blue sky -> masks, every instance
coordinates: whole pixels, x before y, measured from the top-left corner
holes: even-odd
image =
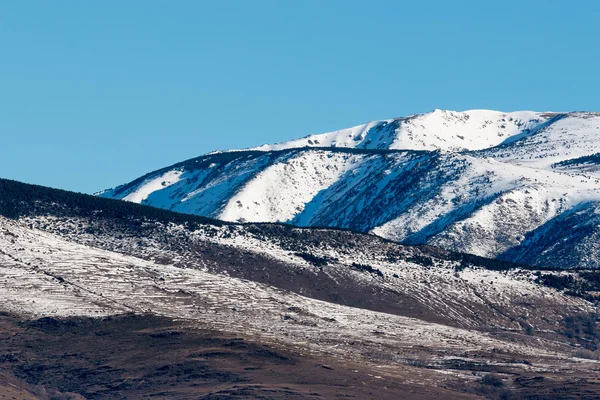
[[[292,1],[79,1],[24,1],[0,2],[0,176],[8,178],[84,192],[91,192],[123,183],[149,171],[217,149],[245,147],[339,129],[372,120],[423,112],[438,108],[458,110],[481,108],[505,110],[600,110],[600,23],[600,4],[596,1],[354,1],[314,0]]]

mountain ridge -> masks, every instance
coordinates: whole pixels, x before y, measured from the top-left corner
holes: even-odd
[[[600,153],[600,114],[587,112],[555,113],[516,112],[508,113],[480,110],[457,112],[437,110],[431,113],[369,123],[356,127],[278,144],[241,150],[210,153],[147,174],[125,185],[100,193],[100,196],[126,200],[187,213],[231,221],[282,222],[303,226],[331,226],[372,233],[404,243],[433,245],[456,251],[517,261],[516,254],[537,253],[539,258],[527,258],[528,263],[553,267],[560,265],[543,251],[551,246],[531,232],[580,204],[596,204],[600,199],[600,168],[595,168],[593,155]],[[581,268],[584,262],[600,268],[600,260],[589,258],[581,248],[600,254],[590,239],[594,229],[589,229],[575,239],[570,256],[560,256],[561,263]],[[579,224],[574,217],[565,219],[574,230]]]
[[[403,390],[391,383],[427,385],[433,392],[415,394],[416,398],[474,398],[491,393],[482,378],[501,379],[507,387],[495,392],[506,396],[568,389],[597,397],[598,355],[597,305],[600,272],[594,271],[548,271],[426,246],[406,246],[372,235],[337,229],[302,228],[274,223],[229,223],[136,204],[0,179],[0,325],[9,335],[0,348],[0,392],[7,385],[3,378],[5,371],[15,371],[9,382],[43,385],[56,391],[81,393],[92,398],[103,398],[108,393],[123,396],[169,390],[168,398],[186,392],[222,390],[224,382],[240,385],[239,375],[223,375],[219,370],[258,371],[253,380],[262,382],[244,395],[265,393],[271,398],[315,398],[315,393],[346,392],[356,396],[368,376],[375,380],[364,397],[381,399],[382,384],[393,399]],[[264,387],[266,358],[298,367],[284,382],[278,366],[276,381],[286,387]],[[309,366],[319,375],[325,373],[343,377],[343,386],[315,388],[308,393],[296,390],[299,379],[306,388],[314,381]],[[139,371],[140,354],[152,365]],[[208,371],[204,360],[212,360],[216,373]],[[115,350],[107,363],[106,347]],[[191,347],[187,357],[180,356],[186,347]],[[216,348],[219,338],[229,338]],[[201,330],[207,341],[198,341]]]
[[[272,145],[266,144],[249,149],[267,151],[304,147],[382,148],[408,150],[428,150],[443,149],[453,151],[461,149],[478,150],[483,143],[473,143],[473,139],[485,140],[487,147],[498,145],[503,141],[526,130],[534,129],[548,120],[566,113],[524,111],[506,112],[478,109],[459,112],[448,110],[436,109],[427,113],[389,119],[372,121],[349,128],[322,134],[311,134],[299,139],[281,142]],[[450,123],[462,124],[461,135],[451,129]],[[380,135],[390,132],[390,127],[395,130],[395,135],[387,140]],[[426,138],[425,127],[431,138]],[[494,124],[498,125],[498,130],[492,129]],[[468,143],[472,147],[464,147]],[[493,134],[499,137],[494,139]]]

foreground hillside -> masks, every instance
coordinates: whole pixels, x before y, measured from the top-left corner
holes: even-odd
[[[244,398],[303,398],[335,394],[359,398],[396,398],[400,392],[409,398],[502,398],[566,398],[563,388],[580,398],[597,398],[600,388],[596,379],[600,371],[596,306],[592,302],[598,278],[593,272],[558,273],[426,247],[405,246],[370,235],[330,229],[305,229],[273,224],[230,224],[133,204],[0,180],[0,294],[5,332],[22,332],[0,346],[0,380],[34,394],[42,387],[64,393],[77,393],[90,398],[127,397],[191,398],[199,392],[211,399],[234,394]],[[68,343],[60,348],[39,345],[39,339]],[[166,351],[159,358],[155,345]],[[107,355],[100,348],[113,348]]]
[[[299,226],[337,227],[372,233],[407,244],[427,244],[455,251],[554,268],[600,268],[600,248],[598,241],[600,186],[597,164],[600,151],[600,115],[593,113],[552,113],[473,111],[461,113],[437,110],[432,113],[371,123],[348,129],[249,150],[209,154],[150,173],[128,184],[103,192],[100,196],[140,203],[175,211],[232,221],[253,222],[285,222]]]

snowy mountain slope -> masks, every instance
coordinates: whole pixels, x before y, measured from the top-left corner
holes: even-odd
[[[524,240],[518,245],[501,254],[500,258],[513,260],[526,263],[536,262],[552,267],[574,263],[582,268],[594,268],[600,255],[600,206],[600,202],[590,201],[576,206],[548,221],[532,231],[527,233]]]
[[[460,335],[465,342],[471,340],[475,346],[494,344],[494,340],[468,331],[424,323],[421,328],[418,320],[336,305],[277,290],[268,286],[195,269],[184,269],[165,264],[158,264],[111,252],[71,243],[55,235],[28,229],[10,221],[0,219],[0,243],[4,249],[0,259],[0,271],[3,282],[1,296],[4,310],[41,316],[107,315],[129,311],[179,317],[200,324],[210,324],[212,328],[247,334],[251,331],[257,334],[286,341],[296,341],[321,335],[338,335],[335,341],[341,341],[339,337],[369,335],[374,324],[385,324],[386,328],[401,335],[404,345],[414,340],[412,345],[457,346],[451,339]],[[320,321],[313,328],[307,324],[298,325],[282,318],[290,309],[302,310],[306,321]],[[419,333],[421,329],[430,331],[426,336]],[[339,354],[350,355],[352,351],[345,350]],[[523,348],[519,351],[530,353],[531,349]],[[261,330],[266,326],[271,328],[266,332]]]
[[[600,177],[600,153],[595,153],[595,154],[569,159],[552,164],[551,167],[556,170],[566,173],[572,173],[588,177],[593,177],[598,180]]]
[[[3,251],[0,255],[0,309],[28,318],[90,316],[96,317],[127,313],[138,315],[157,315],[175,319],[177,332],[208,328],[215,335],[224,333],[256,343],[265,343],[280,349],[287,348],[302,354],[346,362],[355,362],[372,369],[372,373],[384,384],[392,377],[407,376],[410,382],[425,383],[429,387],[446,387],[451,382],[461,382],[456,387],[462,388],[477,377],[476,371],[501,371],[510,379],[531,374],[567,374],[575,372],[581,377],[594,376],[599,372],[598,362],[574,358],[575,348],[560,340],[535,337],[513,331],[488,333],[473,329],[463,329],[413,318],[321,301],[258,283],[196,268],[182,268],[74,243],[58,235],[31,229],[19,223],[0,218],[0,245]],[[541,289],[550,299],[543,303],[558,308],[570,308],[575,312],[591,312],[590,305],[576,299],[571,300],[548,289]],[[475,285],[482,279],[491,279],[503,289],[515,284],[517,289],[524,284],[510,278],[498,278],[475,270],[464,272],[465,279]],[[527,313],[534,317],[532,305],[526,305]],[[46,360],[48,368],[61,360]],[[97,383],[102,375],[97,372],[93,377]],[[143,380],[153,382],[155,377],[145,376]],[[534,299],[528,299],[526,304],[537,304]],[[453,365],[458,359],[461,365],[458,369]],[[536,292],[525,282],[526,290]],[[111,364],[110,368],[118,368],[119,364]],[[474,306],[472,312],[481,312]]]
[[[600,200],[600,180],[595,172],[600,145],[600,113],[552,113],[473,111],[461,113],[437,110],[431,113],[372,123],[349,129],[247,151],[214,153],[165,168],[126,185],[100,193],[103,197],[128,200],[171,210],[233,221],[270,222],[286,222],[301,226],[330,226],[375,233],[387,238],[411,244],[430,244],[452,250],[490,257],[511,257],[512,249],[530,245],[531,254],[540,254],[538,258],[527,261],[539,264],[552,260],[553,247],[542,257],[541,241],[525,240],[526,236],[562,214],[583,204]],[[571,258],[565,255],[558,257],[566,268],[579,266],[581,258],[574,253]],[[576,240],[591,241],[594,229],[585,231],[591,236],[579,235]],[[594,258],[585,265],[600,267],[600,260]]]
[[[161,222],[132,213],[129,220],[95,212],[97,206],[108,207],[106,203],[85,204],[78,210],[58,200],[42,209],[24,206],[17,221],[0,218],[1,245],[4,262],[18,261],[22,272],[30,271],[50,279],[74,281],[70,277],[81,264],[81,272],[98,270],[99,275],[92,279],[92,286],[101,284],[94,279],[110,278],[113,266],[121,266],[114,276],[127,273],[123,268],[133,267],[143,260],[146,270],[158,270],[162,268],[148,263],[156,263],[190,272],[197,271],[208,281],[211,274],[254,282],[258,289],[264,285],[343,305],[347,305],[409,317],[417,317],[432,322],[438,321],[453,326],[481,329],[492,325],[506,329],[522,329],[517,320],[528,312],[528,306],[521,302],[523,296],[545,309],[544,319],[532,314],[527,322],[545,329],[555,329],[561,315],[589,311],[589,303],[534,283],[531,272],[519,270],[516,265],[492,264],[498,271],[482,268],[486,260],[468,259],[435,250],[407,247],[372,236],[343,231],[303,229],[273,225],[214,225],[210,221],[189,226],[171,222]],[[26,196],[28,204],[35,205],[35,194]],[[324,283],[328,285],[321,294],[313,289]],[[133,310],[144,310],[125,301],[120,302]],[[190,274],[190,285],[200,285]],[[90,261],[76,261],[77,257],[87,257]],[[64,269],[55,275],[54,268]],[[83,204],[80,197],[74,202]],[[111,252],[123,254],[114,257]],[[164,279],[165,285],[173,279]]]
[[[199,218],[166,212],[156,215],[154,208],[0,180],[0,214],[13,216],[24,227],[46,231],[69,242],[124,254],[149,261],[186,269],[190,268],[252,281],[317,299],[357,307],[462,327],[501,326],[512,329],[521,329],[518,320],[529,311],[521,301],[523,296],[545,307],[545,320],[532,316],[529,321],[549,330],[562,314],[585,306],[585,302],[570,298],[532,282],[535,275],[518,265],[446,252],[440,249],[405,246],[370,235],[327,229],[306,229],[270,224],[251,224],[237,225]]]
[[[455,250],[488,256],[495,256],[508,248],[518,244],[526,233],[562,212],[583,202],[598,198],[599,192],[595,180],[582,177],[575,183],[571,177],[550,171],[523,168],[505,164],[489,159],[480,159],[465,155],[451,157],[454,165],[443,165],[442,171],[462,169],[459,179],[446,179],[438,187],[438,194],[431,199],[419,203],[396,218],[374,229],[375,233],[398,240],[413,243],[427,243]]]
[[[576,331],[578,321],[596,323],[597,309],[591,301],[548,286],[540,277],[584,279],[580,272],[540,271],[501,261],[448,252],[438,248],[406,246],[371,235],[332,229],[302,228],[277,224],[234,224],[170,212],[159,209],[0,179],[0,312],[9,312],[23,318],[91,316],[109,316],[125,313],[172,318],[175,333],[167,335],[176,343],[190,330],[209,329],[212,335],[226,334],[252,342],[293,350],[296,354],[363,365],[384,385],[394,376],[413,383],[462,393],[483,374],[499,372],[511,388],[521,380],[544,376],[543,385],[563,387],[561,377],[575,374],[582,379],[599,375],[599,361],[579,359],[583,345],[593,357],[597,342],[593,328],[591,334]],[[50,318],[36,322],[48,325],[48,332],[62,332],[61,326],[79,327],[77,320],[62,321]],[[44,360],[46,370],[63,362],[62,358]],[[156,376],[144,375],[140,380],[161,380],[162,368]],[[106,366],[102,364],[93,375],[96,383]],[[10,353],[9,361],[20,360],[21,353]],[[329,372],[330,364],[317,364]]]
[[[162,208],[171,208],[176,211],[193,214],[217,217],[230,199],[246,182],[270,163],[271,155],[260,153],[252,153],[245,157],[237,158],[235,163],[217,164],[210,161],[216,157],[209,157],[196,165],[188,165],[170,170],[161,171],[158,175],[152,175],[144,178],[137,184],[124,187],[102,193],[101,196],[110,198],[114,197]],[[177,206],[171,207],[173,201],[177,201]],[[203,183],[202,187],[197,183]]]
[[[537,168],[551,169],[553,164],[563,161],[592,155],[600,152],[600,144],[597,140],[600,136],[600,113],[581,112],[558,114],[541,126],[532,134],[522,136],[511,142],[481,151],[482,156],[491,157],[500,161]]]
[[[281,157],[258,173],[242,187],[230,198],[218,217],[230,221],[266,221],[271,222],[286,221],[293,219],[318,193],[328,188],[347,174],[360,170],[365,158],[361,155],[316,151],[288,155]],[[277,214],[277,220],[272,219]]]

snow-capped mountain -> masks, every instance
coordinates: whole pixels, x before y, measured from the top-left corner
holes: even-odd
[[[301,226],[331,226],[369,232],[407,244],[430,244],[451,250],[553,267],[600,267],[600,246],[595,239],[599,233],[597,211],[600,206],[600,114],[584,112],[558,113],[515,112],[509,113],[481,110],[458,112],[436,110],[426,114],[373,122],[352,128],[273,145],[266,145],[247,150],[212,153],[150,173],[128,184],[100,193],[103,197],[126,200],[180,212],[212,217],[229,221],[264,222],[285,222]]]

